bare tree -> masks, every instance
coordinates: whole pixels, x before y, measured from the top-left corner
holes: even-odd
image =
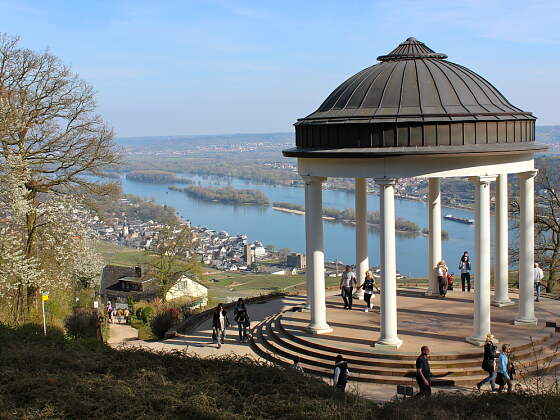
[[[23,198],[27,204],[23,238],[26,258],[32,258],[36,252],[36,242],[37,232],[42,226],[40,206],[52,196],[58,194],[80,193],[86,195],[107,193],[114,190],[114,186],[93,181],[88,175],[101,175],[104,169],[118,161],[119,155],[113,142],[113,132],[96,113],[96,105],[92,86],[85,82],[58,58],[48,52],[38,53],[18,46],[19,38],[0,33],[0,176],[14,168],[9,162],[16,160],[26,169]],[[30,286],[19,292],[21,296],[26,295],[27,309],[36,299],[39,291]]]
[[[188,226],[184,225],[173,224],[164,226],[158,233],[156,239],[150,249],[146,251],[146,263],[150,272],[158,281],[161,288],[161,299],[165,301],[167,293],[173,286],[179,272],[200,278],[202,274],[201,266],[192,253],[193,241],[193,236],[192,231]]]
[[[537,178],[535,220],[535,257],[540,263],[542,267],[548,274],[548,279],[546,285],[547,292],[550,292],[556,289],[560,280],[560,195],[558,189],[560,186],[560,177],[549,173],[546,169],[542,169]]]
[[[546,291],[551,292],[558,288],[560,281],[560,195],[558,189],[560,186],[560,176],[558,172],[549,171],[545,168],[541,168],[536,178],[535,193],[535,260],[548,275],[548,279],[546,283]],[[514,199],[510,201],[512,215],[519,216],[520,207],[518,201]],[[517,263],[519,256],[518,249],[510,249],[510,257],[512,261]],[[517,223],[515,228],[518,229]]]

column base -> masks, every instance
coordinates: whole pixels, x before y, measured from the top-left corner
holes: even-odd
[[[332,332],[333,330],[328,324],[320,325],[320,326],[309,324],[306,328],[306,330],[310,333],[314,335],[324,334]]]
[[[427,289],[425,293],[425,296],[439,296],[439,291],[434,291],[431,289]]]
[[[514,325],[518,325],[522,326],[527,325],[532,325],[536,326],[538,322],[538,319],[536,318],[532,318],[534,319],[518,319],[514,320]]]
[[[479,347],[483,347],[485,345],[486,341],[486,336],[480,337],[479,337],[470,336],[465,338],[466,342]],[[491,341],[495,344],[499,343],[498,339],[494,337],[495,338]]]
[[[515,304],[515,302],[509,299],[505,300],[493,300],[491,301],[491,305],[497,307],[502,307],[511,306]]]
[[[374,348],[384,350],[398,350],[402,344],[404,342],[398,338],[394,338],[396,339],[383,340],[379,341],[374,344]]]

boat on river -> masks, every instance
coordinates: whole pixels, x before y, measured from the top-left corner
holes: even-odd
[[[459,217],[451,214],[448,214],[444,216],[444,220],[445,219],[465,224],[472,224],[474,223],[474,219],[471,219]]]

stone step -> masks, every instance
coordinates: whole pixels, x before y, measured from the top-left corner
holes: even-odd
[[[279,321],[280,315],[274,315],[259,323],[253,330],[251,345],[254,351],[263,358],[275,364],[282,366],[290,366],[295,355],[300,357],[301,365],[307,373],[325,377],[331,377],[334,354],[303,347],[280,336],[281,331],[277,326],[281,325]],[[392,362],[384,359],[349,357],[343,352],[349,362],[353,381],[409,385],[414,382],[414,365],[410,366],[410,361],[398,359]],[[447,367],[431,362],[432,370],[434,374],[433,386],[473,386],[486,375],[480,368],[481,359],[479,353],[476,360],[477,366]],[[560,362],[556,357],[559,344],[558,337],[555,336],[535,347],[536,353],[527,352],[527,359],[516,359],[517,370],[525,376],[533,374],[540,368],[554,369],[560,367]],[[378,365],[373,362],[378,360],[386,365]],[[335,349],[334,353],[341,353]]]
[[[352,357],[359,362],[374,359],[376,363],[383,364],[385,360],[388,366],[399,367],[394,364],[399,364],[406,363],[414,365],[417,355],[412,356],[408,355],[380,353],[374,351],[370,352],[363,352],[343,349],[313,342],[304,338],[305,334],[285,326],[280,316],[277,315],[276,328],[284,337],[309,351],[314,351],[329,355],[343,353],[347,358]],[[434,366],[439,366],[443,368],[466,367],[480,367],[481,363],[482,348],[475,353],[461,353],[442,355],[430,355],[430,363]],[[550,333],[533,341],[533,345],[529,342],[519,346],[511,347],[517,358],[525,358],[541,351],[556,347],[560,341],[560,337],[556,336],[552,328]]]
[[[332,367],[336,354],[314,353],[300,347],[291,345],[288,341],[282,340],[276,333],[273,326],[275,321],[274,319],[263,326],[262,337],[266,341],[266,345],[271,352],[281,355],[290,360],[295,356],[299,356],[301,360],[311,365],[325,368]],[[407,362],[396,362],[388,367],[386,360],[381,359],[383,364],[375,363],[373,359],[366,360],[349,357],[345,357],[355,372],[389,376],[398,376],[415,377],[415,364]],[[481,367],[481,360],[479,356],[476,362],[476,366],[469,366],[449,367],[431,363],[432,373],[437,377],[464,376],[484,376],[485,374]],[[531,357],[527,360],[516,359],[516,362],[520,368],[527,368],[531,366],[535,363],[535,359]],[[541,350],[541,352],[537,352],[531,356],[538,355],[538,359],[542,361],[548,357],[554,355],[554,351],[553,352]],[[555,342],[554,350],[559,342]]]

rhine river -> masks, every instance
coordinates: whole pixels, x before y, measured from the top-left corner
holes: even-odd
[[[123,177],[122,182],[123,193],[136,195],[148,199],[153,198],[160,204],[175,207],[180,216],[191,221],[194,226],[204,226],[219,231],[227,231],[230,235],[245,234],[251,242],[257,240],[265,245],[272,244],[278,249],[289,248],[293,251],[305,253],[304,216],[277,211],[269,207],[235,205],[204,201],[191,197],[184,193],[168,190],[168,185],[144,183],[128,180]],[[427,238],[421,234],[414,236],[396,235],[397,268],[402,274],[410,276],[427,276]],[[267,195],[270,202],[279,201],[304,205],[304,188],[266,185],[244,180],[227,178],[205,178],[190,174],[177,174],[189,178],[203,186],[224,186],[229,185],[235,188],[259,189]],[[324,236],[325,258],[330,261],[337,259],[346,263],[355,263],[355,231],[352,225],[324,221]],[[457,272],[458,261],[464,250],[468,250],[472,257],[474,253],[474,226],[442,219],[442,229],[448,232],[449,238],[442,242],[443,256],[452,272]],[[417,223],[421,228],[428,227],[428,208],[426,202],[398,199],[396,203],[396,215]],[[323,207],[354,208],[354,192],[326,189],[323,193]],[[379,265],[379,233],[369,229],[369,259],[371,267]],[[474,219],[474,215],[471,211],[442,208],[442,216],[448,214]],[[368,211],[379,211],[379,199],[378,195],[368,194]]]

